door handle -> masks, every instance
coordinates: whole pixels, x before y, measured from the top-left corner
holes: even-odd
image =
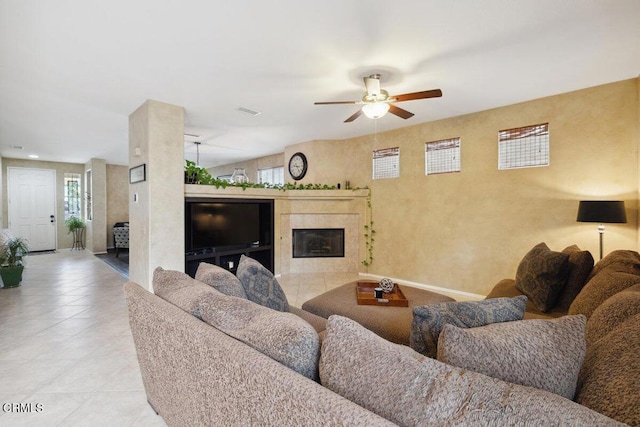
[[[55,222],[55,217],[54,215],[50,215],[50,222],[53,223]]]

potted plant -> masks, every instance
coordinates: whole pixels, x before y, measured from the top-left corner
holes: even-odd
[[[72,249],[77,249],[84,248],[82,240],[82,232],[85,227],[85,222],[80,218],[74,215],[65,220],[65,224],[68,230],[68,233],[73,233],[74,240]]]
[[[209,184],[212,179],[211,175],[208,170],[204,168],[197,165],[193,162],[185,159],[185,184]]]
[[[72,233],[79,229],[84,228],[85,228],[85,222],[81,219],[73,215],[69,217],[69,218],[65,220],[65,225],[67,226],[68,232],[68,233]]]
[[[24,267],[23,262],[23,257],[29,253],[29,249],[26,239],[19,237],[12,237],[4,242],[0,256],[0,278],[1,276],[5,288],[10,288],[19,286],[22,279],[22,275]]]

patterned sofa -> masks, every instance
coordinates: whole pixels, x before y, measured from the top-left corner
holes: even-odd
[[[561,316],[582,314],[586,316],[586,354],[579,376],[574,400],[579,403],[630,425],[640,425],[640,343],[640,254],[634,251],[622,250],[613,251],[594,265],[592,256],[586,251],[581,251],[574,245],[560,252],[553,252],[541,244],[526,255],[520,265],[515,279],[504,279],[495,286],[486,298],[513,297],[521,295],[534,296],[527,301],[525,319],[557,318]],[[551,297],[546,304],[537,305],[533,300],[540,302],[540,294],[554,285],[559,276],[561,284],[555,298]],[[518,281],[536,283],[540,289],[529,288]],[[532,262],[529,258],[547,258],[547,262]],[[567,259],[564,271],[562,265],[563,257]],[[565,257],[557,255],[563,253],[569,256]]]
[[[152,293],[129,281],[124,287],[135,346],[149,403],[170,426],[251,425],[306,426],[461,425],[621,425],[616,421],[554,393],[511,383],[443,363],[421,355],[408,347],[389,342],[344,316],[332,316],[327,320],[289,306],[276,280],[268,271],[249,259],[241,259],[236,276],[218,267],[201,263],[194,279],[182,273],[158,268],[154,273]]]

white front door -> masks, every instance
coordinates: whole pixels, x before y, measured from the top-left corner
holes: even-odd
[[[56,250],[56,170],[9,167],[7,172],[8,204],[8,222],[10,231],[16,236],[26,238],[31,251]]]

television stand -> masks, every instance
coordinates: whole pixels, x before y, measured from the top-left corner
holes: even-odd
[[[205,250],[190,252],[185,255],[185,264],[186,272],[193,278],[201,261],[220,266],[234,273],[237,268],[241,255],[244,255],[255,259],[272,272],[273,246],[269,245],[256,246],[252,245],[243,245],[240,247],[236,246],[209,248]]]

